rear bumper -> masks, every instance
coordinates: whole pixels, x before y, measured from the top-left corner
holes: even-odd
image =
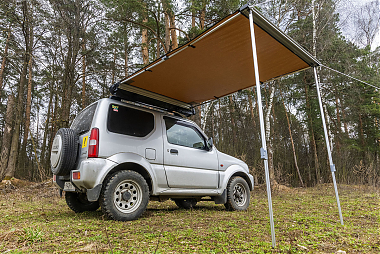
[[[70,180],[77,188],[82,190],[86,189],[92,189],[96,186],[100,184],[103,177],[103,173],[109,171],[108,169],[112,168],[117,164],[109,160],[101,158],[88,158],[90,159],[83,160],[80,164],[79,169],[71,171]],[[78,176],[76,178],[80,175],[80,179],[74,179],[73,174]]]
[[[110,168],[115,167],[116,163],[106,159],[98,158],[91,158],[85,160],[81,162],[79,168],[70,172],[70,175],[66,176],[59,176],[53,175],[53,182],[55,186],[64,191],[65,182],[70,182],[74,185],[76,190],[83,191],[87,190],[92,189],[100,184],[101,184],[101,180],[104,172],[108,172]],[[68,191],[75,191],[73,190],[65,190]]]

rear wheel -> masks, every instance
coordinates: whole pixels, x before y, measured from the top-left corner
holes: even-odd
[[[234,210],[241,211],[245,210],[249,207],[250,199],[250,190],[248,185],[244,178],[238,176],[236,177],[231,178],[227,186],[227,203],[225,203],[225,206],[227,210]]]
[[[121,221],[127,221],[134,220],[140,217],[144,211],[145,211],[149,201],[149,187],[145,180],[139,173],[128,170],[117,172],[117,173],[107,179],[102,190],[100,201],[100,205],[104,214],[105,214],[110,218]]]
[[[94,211],[98,209],[99,207],[99,202],[95,201],[95,202],[89,202],[85,193],[67,192],[65,194],[65,199],[68,206],[68,207],[76,213],[79,213],[87,211]]]
[[[191,209],[194,208],[197,203],[197,200],[193,198],[190,198],[186,199],[173,199],[176,204],[179,208],[187,209]]]

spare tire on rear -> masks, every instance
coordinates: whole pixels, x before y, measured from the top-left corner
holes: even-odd
[[[61,176],[68,175],[75,165],[76,160],[78,151],[78,136],[73,129],[66,128],[61,128],[57,132],[52,144],[50,163],[51,161],[51,170],[53,174]]]

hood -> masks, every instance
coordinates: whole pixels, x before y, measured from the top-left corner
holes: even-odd
[[[246,163],[234,157],[221,152],[217,150],[218,157],[219,163],[219,168],[221,170],[226,170],[229,166],[234,165],[238,165],[242,167],[247,173],[249,173],[249,169]],[[223,167],[220,166],[221,165],[223,165]]]

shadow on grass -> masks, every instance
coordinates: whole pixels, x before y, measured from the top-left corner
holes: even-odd
[[[159,216],[167,215],[171,215],[175,213],[192,212],[215,212],[217,211],[229,213],[223,206],[214,206],[198,204],[198,205],[191,209],[186,209],[175,207],[176,206],[159,208],[153,207],[147,208],[140,218],[149,218]],[[81,213],[75,213],[71,210],[69,211],[61,212],[60,215],[61,219],[72,219],[75,217],[82,219],[88,219],[101,221],[104,220],[109,220],[102,212],[100,208],[95,211],[88,211]]]
[[[191,209],[187,209],[175,207],[165,208],[148,208],[147,211],[154,211],[161,212],[165,211],[169,212],[178,211],[191,211],[189,210],[198,211],[225,211],[227,210],[223,207],[225,206],[211,206],[197,205]]]

